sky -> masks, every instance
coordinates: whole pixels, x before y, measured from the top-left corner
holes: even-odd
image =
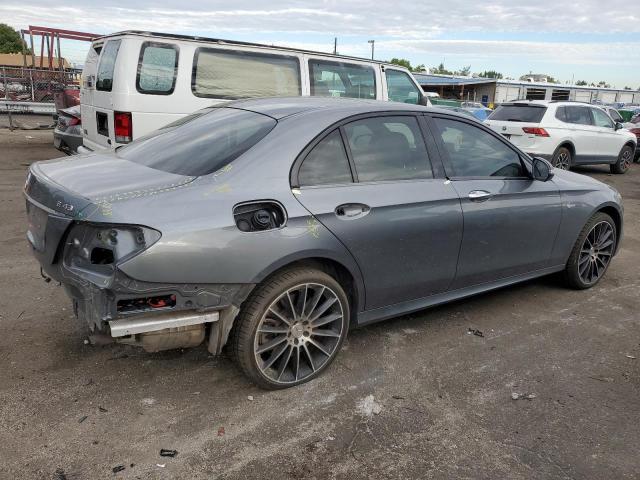
[[[399,57],[408,59],[413,65],[424,64],[430,68],[443,62],[450,71],[470,66],[473,73],[496,69],[506,77],[518,78],[528,72],[549,74],[564,83],[574,80],[605,81],[615,87],[640,88],[640,13],[633,0],[583,0],[579,1],[539,0],[528,2],[508,0],[389,1],[383,2],[355,0],[234,1],[118,0],[97,0],[69,1],[31,0],[27,3],[16,0],[3,0],[0,6],[0,20],[16,28],[25,28],[29,25],[46,26],[103,34],[130,29],[187,34],[271,44],[332,52],[334,37],[338,37],[338,53],[366,57],[372,54],[368,40],[375,39],[375,58],[381,60]],[[83,63],[88,45],[79,42],[64,42],[62,48],[62,55],[79,64]]]

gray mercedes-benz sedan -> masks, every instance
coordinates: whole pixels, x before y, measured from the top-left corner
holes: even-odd
[[[35,163],[30,168],[25,188],[29,224],[27,238],[45,276],[60,282],[72,300],[76,314],[95,331],[152,351],[206,344],[215,355],[227,344],[247,376],[263,388],[283,388],[310,380],[325,370],[336,356],[350,327],[367,324],[555,272],[563,272],[569,286],[583,289],[595,285],[605,273],[621,240],[623,215],[620,195],[612,188],[588,177],[552,168],[545,160],[532,158],[475,120],[439,109],[371,101],[312,98],[275,98],[239,101],[195,113],[112,152]]]

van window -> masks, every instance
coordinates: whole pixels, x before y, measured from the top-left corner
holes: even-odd
[[[198,48],[195,53],[192,76],[192,90],[195,96],[201,97],[227,99],[234,99],[269,96],[301,96],[301,82],[300,67],[298,58],[291,56],[266,54],[257,52],[237,51],[209,48]]]
[[[420,99],[420,93],[414,82],[410,78],[408,74],[404,72],[392,69],[386,69],[385,73],[387,84],[388,97],[390,101],[403,102],[403,103],[418,104]]]
[[[309,65],[311,88],[311,95],[323,97],[341,97],[371,99],[376,99],[376,89],[375,72],[373,67],[364,65],[350,64],[339,62],[319,60],[310,60]]]
[[[174,45],[168,44],[149,42],[144,42],[141,48],[137,70],[136,87],[137,91],[144,94],[169,95],[174,90],[178,66],[178,47]]]
[[[201,115],[195,115],[187,122],[176,122],[175,126],[157,131],[154,135],[134,141],[127,145],[119,147],[115,152],[115,156],[155,169],[180,175],[191,176],[206,175],[220,169],[235,160],[260,141],[274,128],[277,122],[273,118],[254,112],[229,108],[215,108]]]
[[[119,40],[109,40],[103,48],[98,67],[96,83],[96,89],[102,91],[110,91],[112,90],[115,65],[121,41]]]

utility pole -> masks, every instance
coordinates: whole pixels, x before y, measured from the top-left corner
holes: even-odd
[[[334,49],[333,54],[336,55],[337,55],[337,37],[334,37]]]
[[[374,57],[374,52],[375,40],[368,40],[368,43],[371,44],[371,58],[373,61]]]

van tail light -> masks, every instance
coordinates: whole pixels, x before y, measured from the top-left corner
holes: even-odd
[[[76,117],[70,117],[70,119],[68,123],[68,126],[74,126],[82,124],[80,118]]]
[[[632,128],[628,130],[634,134],[639,140],[640,138],[640,128]]]
[[[537,127],[523,127],[523,131],[528,134],[543,137],[548,137],[550,136],[547,131],[543,128]]]
[[[132,116],[130,112],[114,112],[114,125],[115,139],[117,143],[128,143],[132,141]]]

